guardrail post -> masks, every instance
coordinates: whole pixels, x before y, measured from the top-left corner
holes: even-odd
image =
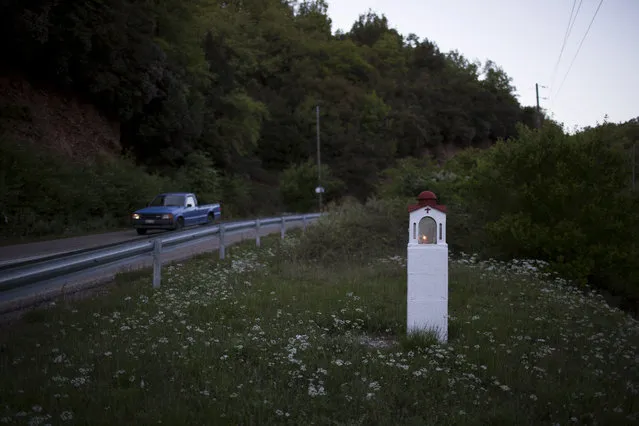
[[[161,252],[162,242],[160,238],[156,238],[154,241],[153,250],[153,288],[159,288],[161,283]]]
[[[220,224],[219,231],[219,258],[224,260],[225,256],[225,243],[224,239],[225,235],[225,228],[224,224]]]
[[[307,226],[307,218],[305,213],[303,216],[303,232],[306,232]]]
[[[261,235],[260,237],[261,222],[259,218],[257,219],[256,220],[256,246],[259,247],[261,246]]]
[[[281,220],[281,238],[284,239],[285,235],[285,217],[282,217]]]

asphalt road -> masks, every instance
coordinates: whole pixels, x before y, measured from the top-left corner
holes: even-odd
[[[96,248],[107,245],[120,243],[128,241],[151,239],[158,236],[169,235],[177,231],[149,230],[146,236],[139,236],[133,228],[129,230],[58,239],[4,246],[0,246],[0,266],[19,261],[26,261],[45,256],[56,255],[81,250]],[[184,228],[184,231],[195,229],[203,225],[196,225],[190,227]],[[219,223],[233,222],[247,219],[235,219],[231,220],[224,220]]]
[[[138,236],[135,230],[130,230],[66,238],[36,242],[5,246],[0,247],[0,265],[20,260],[27,260],[47,255],[54,255],[84,249],[96,248],[101,246],[139,239],[151,238],[155,235],[160,235],[166,233],[166,231],[155,231],[149,232],[149,236]]]
[[[66,297],[85,290],[89,290],[112,280],[117,273],[151,267],[153,263],[152,256],[147,254],[138,256],[133,259],[127,259],[109,264],[102,267],[75,273],[26,286],[0,292],[0,317],[10,316],[24,309],[58,297]],[[189,244],[168,248],[162,251],[161,259],[163,264],[187,259],[197,254],[217,251],[219,247],[219,236],[215,235],[201,240],[196,240]],[[256,230],[252,229],[227,232],[225,236],[226,246],[248,239],[254,239]],[[90,237],[80,237],[78,244],[85,244],[94,243],[96,237],[99,241],[96,245],[106,245],[105,239],[100,236],[90,236]],[[261,227],[260,235],[264,236],[280,232],[280,225],[270,225]],[[302,223],[286,223],[286,230],[301,227]],[[128,232],[117,233],[120,237],[131,236]],[[152,286],[152,277],[149,273],[149,286]],[[232,249],[227,249],[227,254],[232,255]],[[117,239],[118,235],[112,237]]]

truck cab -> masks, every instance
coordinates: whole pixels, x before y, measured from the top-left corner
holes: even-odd
[[[195,193],[162,193],[153,198],[146,207],[135,211],[132,215],[132,224],[139,235],[144,235],[150,229],[178,230],[188,226],[212,223],[218,220],[221,216],[221,207],[220,203],[203,205],[199,205]]]

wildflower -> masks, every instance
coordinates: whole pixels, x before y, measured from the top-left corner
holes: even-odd
[[[69,411],[63,411],[60,415],[60,419],[63,421],[69,421],[73,419],[73,412]]]
[[[326,395],[326,393],[323,386],[320,385],[316,386],[312,383],[310,383],[308,387],[308,395],[312,397],[320,396],[322,395]]]
[[[79,387],[87,383],[87,378],[82,376],[78,377],[75,377],[75,378],[71,380],[71,382],[75,387]]]

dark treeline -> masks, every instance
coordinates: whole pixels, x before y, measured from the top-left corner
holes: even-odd
[[[442,151],[490,145],[499,139],[515,136],[517,122],[533,125],[534,109],[520,106],[506,73],[491,61],[484,64],[469,61],[457,52],[442,53],[433,42],[412,35],[404,36],[391,29],[385,17],[370,13],[361,16],[348,33],[332,34],[325,1],[248,0],[244,1],[196,0],[187,2],[175,0],[134,1],[118,0],[88,0],[76,3],[51,0],[3,1],[0,16],[0,35],[4,41],[3,60],[29,77],[74,90],[121,124],[121,145],[150,170],[166,174],[184,165],[189,154],[202,153],[213,161],[213,166],[225,174],[239,175],[274,186],[282,169],[299,167],[315,157],[315,106],[320,104],[322,160],[341,183],[338,195],[352,195],[362,199],[371,194],[382,170],[399,158],[429,154],[440,156]]]

